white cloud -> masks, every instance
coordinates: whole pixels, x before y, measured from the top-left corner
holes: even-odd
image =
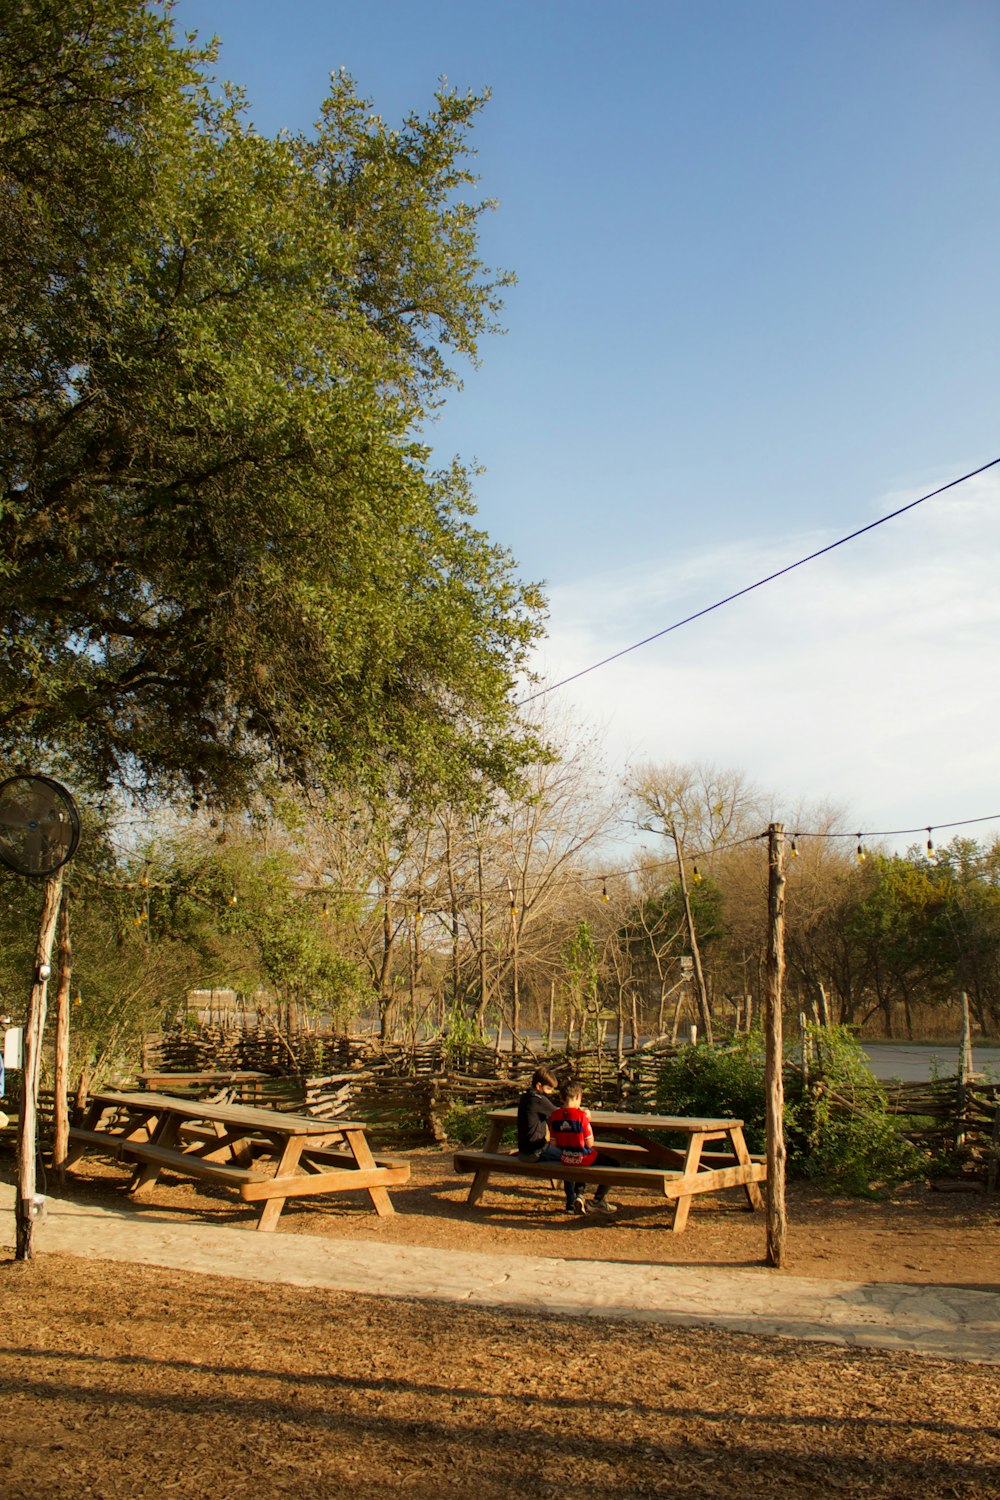
[[[803,798],[831,800],[848,807],[859,826],[886,828],[1000,812],[1000,682],[997,671],[1000,619],[997,560],[1000,555],[1000,479],[982,477],[560,690],[557,696],[586,721],[606,725],[606,753],[613,768],[640,761],[705,759],[743,768],[788,806]],[[801,533],[768,544],[731,542],[592,576],[552,590],[550,633],[537,658],[545,681],[557,681],[837,538]],[[885,499],[872,513],[883,514],[918,494]]]

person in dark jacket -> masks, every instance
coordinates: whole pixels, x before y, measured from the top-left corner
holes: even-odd
[[[518,1157],[525,1161],[562,1162],[562,1151],[549,1141],[547,1122],[555,1107],[552,1096],[558,1088],[558,1079],[544,1066],[533,1073],[529,1089],[520,1097],[518,1104]],[[567,1212],[571,1212],[577,1195],[577,1185],[566,1182],[565,1187]]]

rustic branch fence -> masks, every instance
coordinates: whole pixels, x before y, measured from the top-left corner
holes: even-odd
[[[540,1061],[560,1074],[571,1072],[584,1080],[587,1101],[594,1107],[654,1111],[664,1062],[678,1051],[666,1041],[631,1049],[589,1047],[546,1053],[542,1059],[497,1050],[486,1044],[449,1045],[447,1037],[411,1045],[312,1032],[282,1036],[271,1026],[222,1026],[183,1027],[144,1039],[140,1071],[147,1073],[261,1073],[264,1077],[232,1084],[233,1099],[330,1119],[354,1117],[365,1122],[377,1143],[406,1147],[446,1141],[445,1118],[453,1105],[482,1110],[511,1102]],[[972,1077],[883,1084],[888,1106],[910,1140],[952,1160],[959,1171],[995,1189],[1000,1185],[1000,1085]],[[785,1092],[794,1099],[805,1085],[801,1068],[789,1062],[785,1068]],[[42,1089],[39,1108],[46,1137],[51,1134],[53,1092]],[[836,1102],[849,1110],[855,1102],[847,1092],[836,1094]]]

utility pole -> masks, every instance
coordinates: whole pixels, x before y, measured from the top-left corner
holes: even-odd
[[[786,1153],[783,1126],[783,1058],[782,1009],[784,966],[785,877],[784,864],[784,824],[772,823],[768,829],[768,922],[765,990],[767,1207],[767,1264],[780,1269],[784,1262],[786,1223],[785,1188]]]

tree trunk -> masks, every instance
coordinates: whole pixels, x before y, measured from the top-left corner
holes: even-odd
[[[712,1025],[707,988],[698,945],[696,930],[685,873],[682,846],[678,841],[675,845],[680,887],[693,964],[698,1007],[705,1040],[709,1045],[713,1044]]]
[[[62,869],[46,879],[24,1037],[21,1110],[19,1119],[17,1145],[18,1186],[15,1210],[16,1222],[16,1260],[31,1259],[36,1187],[37,1107],[42,1043],[45,1020],[49,971],[63,884]]]

